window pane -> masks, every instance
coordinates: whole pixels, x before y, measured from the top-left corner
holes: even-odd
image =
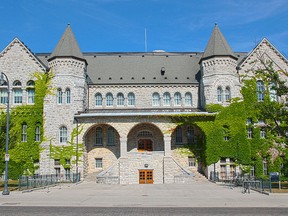
[[[98,127],[96,129],[96,143],[94,144],[98,145],[102,145],[103,144],[102,133],[102,128]]]
[[[187,129],[187,142],[189,143],[193,143],[194,141],[194,128],[191,126],[190,125]]]
[[[27,142],[27,124],[23,124],[22,127],[22,142]]]
[[[35,130],[35,140],[36,142],[40,142],[41,138],[40,126],[37,126]]]
[[[192,94],[188,92],[185,94],[185,105],[188,106],[192,106]]]
[[[34,102],[35,94],[35,90],[33,89],[27,89],[28,100],[28,104],[33,104]]]
[[[180,106],[181,104],[181,94],[178,92],[177,91],[174,95],[174,105],[176,106]]]
[[[157,93],[153,93],[152,98],[152,105],[155,106],[160,106],[160,95]]]
[[[182,128],[181,127],[177,127],[176,130],[176,144],[178,144],[182,143]]]
[[[15,89],[13,90],[14,94],[14,103],[17,104],[21,104],[22,102],[22,89]]]
[[[63,90],[59,89],[57,91],[57,100],[58,104],[62,104],[62,91]]]
[[[135,106],[135,97],[134,93],[129,93],[128,96],[128,105],[131,106]]]
[[[0,92],[0,103],[3,104],[7,104],[8,100],[8,93],[7,89],[1,89]]]
[[[264,85],[263,81],[257,81],[257,94],[258,100],[259,102],[264,101]]]
[[[95,96],[95,105],[98,106],[102,106],[102,103],[103,99],[102,101],[102,95],[99,93],[98,92]]]
[[[231,99],[231,95],[230,88],[228,87],[226,87],[225,92],[225,100],[228,101]]]
[[[71,92],[69,88],[67,89],[66,90],[66,103],[69,104],[71,103]]]
[[[124,106],[124,95],[122,93],[118,93],[117,96],[117,106]]]
[[[109,92],[106,96],[106,106],[113,106],[113,95],[110,93]]]
[[[95,158],[95,167],[98,168],[102,168],[103,164],[102,163],[102,158]]]
[[[165,92],[163,96],[163,105],[166,106],[170,106],[170,94],[167,92]]]
[[[66,143],[67,141],[67,128],[63,126],[63,127],[60,128],[60,134],[59,135],[60,139],[60,143]]]
[[[223,92],[221,87],[218,87],[217,90],[217,100],[218,102],[222,102],[222,94]]]
[[[113,127],[109,127],[108,130],[108,140],[107,145],[115,145],[115,129]]]

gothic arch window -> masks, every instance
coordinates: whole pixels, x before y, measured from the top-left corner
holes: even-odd
[[[130,92],[129,94],[128,92],[128,106],[135,106],[135,97],[134,93]]]
[[[225,100],[228,101],[231,99],[231,91],[229,86],[228,85],[225,89]]]
[[[181,98],[181,93],[177,92],[174,94],[174,105],[177,106],[181,106],[182,101]]]
[[[35,84],[33,80],[29,80],[27,83],[27,103],[30,104],[34,104],[35,100]]]
[[[13,82],[13,90],[14,100],[14,104],[22,104],[22,89],[21,87],[22,85],[20,81],[17,80]]]
[[[70,88],[66,88],[66,92],[65,90],[66,96],[66,104],[70,104],[71,102],[71,92]]]
[[[117,96],[117,106],[124,106],[124,99],[125,101],[123,93],[118,93]]]
[[[115,145],[115,129],[113,127],[109,127],[107,133],[107,145],[111,146],[114,145]]]
[[[100,94],[99,92],[95,94],[95,105],[98,106],[102,106],[103,99],[101,93]]]
[[[170,93],[169,92],[165,92],[163,95],[163,105],[166,106],[170,106],[170,102],[171,100]]]
[[[155,106],[160,106],[160,97],[159,93],[155,92],[154,92],[152,96],[152,105]]]
[[[218,103],[221,103],[222,101],[222,96],[223,92],[222,87],[218,87],[217,90],[217,99]]]
[[[59,129],[59,142],[62,143],[67,143],[68,138],[67,135],[67,128],[65,126],[61,126]]]
[[[259,80],[258,80],[256,84],[257,90],[257,94],[258,102],[263,102],[264,100],[264,85],[263,81]]]
[[[57,90],[57,102],[58,104],[62,104],[63,102],[63,95],[62,90],[63,89],[59,88]]]
[[[112,93],[107,93],[106,96],[106,106],[113,106],[113,101],[114,99]]]
[[[101,127],[97,127],[96,130],[95,145],[103,145],[103,132]]]
[[[190,92],[186,92],[185,95],[185,106],[192,106],[192,94]]]

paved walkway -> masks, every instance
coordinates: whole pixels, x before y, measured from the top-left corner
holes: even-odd
[[[208,182],[204,182],[191,184],[142,185],[103,185],[90,182],[85,182],[78,184],[69,184],[43,189],[25,193],[17,191],[12,191],[8,196],[0,195],[0,206],[72,206],[107,207],[288,207],[288,194],[274,194],[266,195],[253,191],[249,194],[242,194],[242,188],[233,188]]]

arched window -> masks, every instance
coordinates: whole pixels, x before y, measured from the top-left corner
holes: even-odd
[[[22,125],[22,132],[21,141],[23,142],[27,142],[27,125],[28,124],[24,123]]]
[[[270,101],[277,101],[277,96],[276,87],[275,83],[270,83],[269,85],[269,89]]]
[[[112,93],[107,93],[106,98],[106,106],[113,106],[113,101],[114,99]]]
[[[95,96],[95,105],[98,106],[102,106],[102,101],[103,101],[101,93],[96,93]]]
[[[128,105],[131,106],[135,106],[135,97],[134,93],[130,92],[129,94],[128,92]]]
[[[171,98],[170,97],[170,93],[169,92],[165,92],[163,96],[163,105],[166,106],[170,106],[170,102]]]
[[[174,105],[177,106],[181,106],[182,101],[181,94],[178,92],[177,91],[174,95]]]
[[[14,100],[14,104],[22,104],[22,90],[21,85],[22,85],[20,81],[19,82],[18,80],[14,82],[13,85],[13,90]]]
[[[103,145],[103,137],[102,128],[101,127],[97,127],[96,130],[95,145]]]
[[[256,84],[257,86],[257,97],[259,102],[265,101],[264,100],[264,85],[263,81],[259,80],[258,80]]]
[[[65,90],[66,94],[66,104],[70,104],[71,102],[71,92],[70,88],[66,88],[66,92]]]
[[[188,93],[185,93],[185,106],[192,106],[192,94],[190,92],[186,92]]]
[[[195,139],[194,129],[193,126],[188,126],[187,131],[187,141],[190,145],[190,143],[194,143]]]
[[[35,129],[35,140],[36,142],[40,142],[41,140],[41,134],[40,127],[38,124]]]
[[[182,127],[178,126],[176,129],[176,144],[181,144],[183,142]]]
[[[109,127],[108,130],[107,145],[111,145],[109,146],[115,145],[115,129],[113,127]]]
[[[225,90],[225,100],[228,101],[231,99],[231,93],[230,88],[228,85]]]
[[[160,97],[159,93],[155,92],[154,94],[153,92],[152,99],[152,106],[160,106]]]
[[[222,97],[223,91],[221,87],[218,87],[217,90],[217,100],[220,104],[222,101]]]
[[[59,88],[57,90],[57,102],[58,104],[62,104],[63,100],[62,102],[62,95],[63,97],[62,90],[63,89]]]
[[[59,132],[59,142],[62,143],[67,143],[67,139],[68,141],[67,136],[67,128],[65,126],[61,126],[63,127],[60,127]]]
[[[117,96],[117,106],[124,106],[124,99],[125,101],[123,93],[118,93]]]
[[[35,100],[35,84],[33,80],[29,80],[27,83],[27,103],[30,104],[34,104]]]

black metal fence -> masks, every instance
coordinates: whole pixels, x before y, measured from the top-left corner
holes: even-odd
[[[61,183],[75,183],[80,181],[80,173],[71,173],[73,174],[65,175],[58,175],[54,174],[48,175],[44,175],[24,176],[19,176],[18,181],[18,190],[27,190],[35,188],[47,187],[53,185],[55,185]]]

